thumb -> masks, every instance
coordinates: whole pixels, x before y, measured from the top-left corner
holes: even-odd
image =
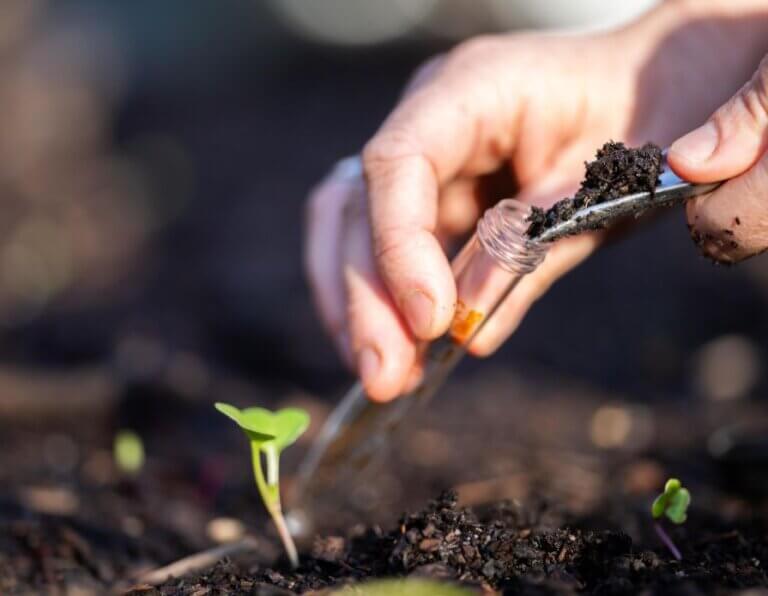
[[[696,182],[727,181],[713,192],[689,201],[686,206],[687,217],[693,240],[704,254],[719,262],[736,262],[764,251],[768,246],[768,130],[768,58],[765,58],[750,81],[732,98],[712,115],[706,124],[681,138],[670,147],[668,158],[669,164],[681,177]]]
[[[715,112],[705,124],[675,141],[669,149],[668,161],[673,170],[683,178],[695,182],[714,182],[734,177],[746,171],[756,163],[768,146],[768,55],[761,63],[757,71],[750,81],[726,103]]]

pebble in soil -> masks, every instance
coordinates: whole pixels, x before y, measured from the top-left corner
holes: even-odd
[[[531,237],[536,237],[545,230],[571,218],[575,211],[625,195],[640,192],[653,191],[658,184],[662,163],[662,150],[656,145],[648,143],[638,148],[628,148],[622,142],[606,142],[596,153],[596,159],[585,164],[585,175],[580,187],[574,196],[560,200],[547,210],[534,207],[529,219],[530,224],[527,234]]]
[[[538,594],[583,592],[596,594],[667,593],[717,593],[727,589],[768,584],[763,568],[768,562],[768,536],[757,528],[748,536],[737,531],[682,545],[686,558],[679,564],[664,553],[637,549],[623,532],[582,530],[574,527],[545,528],[512,504],[500,504],[482,514],[458,506],[455,493],[447,491],[420,512],[404,516],[396,529],[385,533],[379,528],[355,528],[348,537],[327,537],[316,540],[310,555],[303,558],[301,568],[294,572],[283,566],[267,570],[241,563],[221,562],[201,575],[169,581],[152,594],[178,596],[198,593],[202,590],[233,590],[238,593],[267,594],[299,593],[352,583],[375,577],[406,576],[428,577],[499,590],[506,593]]]

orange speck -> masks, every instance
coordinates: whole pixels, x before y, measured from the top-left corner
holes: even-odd
[[[463,302],[459,301],[456,308],[456,313],[453,320],[451,328],[451,333],[454,340],[458,343],[463,343],[472,336],[478,325],[484,316],[481,312],[472,309],[468,309]]]

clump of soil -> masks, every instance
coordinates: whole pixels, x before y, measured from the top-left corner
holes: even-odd
[[[560,200],[547,210],[535,207],[529,219],[530,225],[527,232],[530,237],[536,237],[545,230],[571,218],[574,212],[582,208],[597,204],[628,194],[648,191],[653,192],[658,183],[659,176],[662,166],[662,150],[656,145],[648,143],[639,148],[628,148],[622,142],[606,142],[597,152],[595,160],[585,164],[586,172],[580,188],[574,197]]]
[[[723,589],[767,584],[764,565],[768,564],[768,538],[761,528],[748,528],[712,535],[703,532],[690,541],[681,529],[676,535],[686,557],[679,563],[666,553],[637,549],[628,535],[615,531],[582,529],[577,527],[548,527],[512,503],[501,503],[483,512],[457,506],[456,494],[448,491],[427,506],[423,511],[403,517],[398,527],[386,533],[379,528],[357,528],[347,537],[336,536],[317,539],[310,555],[303,557],[301,567],[296,572],[284,567],[266,570],[252,564],[225,561],[201,575],[168,581],[151,593],[160,596],[201,594],[220,589],[263,594],[293,594],[343,585],[376,577],[406,576],[429,577],[518,594],[571,593],[578,591],[603,594],[684,592],[689,593],[717,593]]]

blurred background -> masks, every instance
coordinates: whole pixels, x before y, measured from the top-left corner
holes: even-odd
[[[473,4],[441,0],[410,0],[391,3],[305,0],[204,2],[134,2],[11,0],[3,3],[0,36],[2,59],[0,170],[2,209],[0,243],[0,342],[3,360],[38,365],[85,364],[113,357],[126,374],[152,374],[150,361],[181,351],[206,358],[214,357],[293,382],[323,383],[335,361],[319,335],[300,271],[302,208],[307,191],[339,157],[356,152],[392,106],[409,74],[426,58],[475,33],[526,27],[590,28],[613,25],[646,9],[652,2],[640,1],[607,10],[600,1],[534,3],[490,0]]]
[[[87,536],[91,525],[109,528],[138,542],[114,555],[99,581],[113,580],[138,561],[158,563],[218,540],[210,525],[214,519],[261,519],[241,438],[209,405],[217,399],[243,405],[302,404],[314,414],[313,432],[351,378],[340,366],[313,313],[301,266],[302,207],[308,190],[339,158],[356,152],[388,113],[410,73],[426,58],[473,34],[522,28],[592,29],[613,26],[640,14],[656,2],[453,0],[340,0],[204,1],[4,0],[0,5],[0,446],[0,521],[16,530],[20,519],[56,544],[61,518]],[[663,435],[675,441],[685,420],[691,445],[699,449],[719,424],[755,418],[766,386],[764,348],[768,334],[768,268],[761,258],[736,268],[717,268],[696,255],[678,210],[620,244],[607,248],[554,288],[533,310],[518,333],[490,361],[465,363],[426,421],[398,453],[399,470],[381,476],[396,513],[442,486],[461,483],[475,499],[519,494],[520,484],[481,484],[510,474],[513,458],[487,458],[487,437],[505,454],[534,445],[589,454],[624,453],[642,462]],[[149,478],[143,490],[122,483],[112,444],[116,431],[130,427],[142,438]],[[10,572],[26,551],[14,537],[0,540],[0,569],[18,583],[39,581],[39,568]],[[645,490],[663,473],[657,462],[630,477]],[[568,459],[548,456],[537,464],[548,472]],[[459,462],[451,436],[469,445]],[[577,489],[598,494],[601,476],[596,470],[593,485]],[[475,422],[465,421],[467,407],[478,413]]]

